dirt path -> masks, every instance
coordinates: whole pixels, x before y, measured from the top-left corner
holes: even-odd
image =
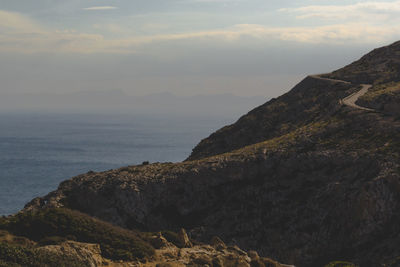
[[[358,91],[340,100],[340,104],[346,105],[350,107],[362,110],[369,111],[375,111],[375,110],[357,105],[356,103],[359,98],[368,92],[368,91],[372,86],[373,85],[365,84],[361,84],[362,88]],[[311,75],[310,77],[317,79],[329,81],[334,82],[338,82],[347,84],[351,84],[350,82],[339,80],[321,77],[321,75]]]

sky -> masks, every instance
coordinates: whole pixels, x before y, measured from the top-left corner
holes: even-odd
[[[400,1],[365,1],[253,0],[22,0],[0,0],[0,93],[35,94],[54,93],[61,94],[85,91],[122,91],[130,95],[143,95],[167,92],[182,96],[225,94],[244,96],[276,97],[287,91],[308,74],[329,72],[348,64],[374,48],[389,44],[400,39]]]

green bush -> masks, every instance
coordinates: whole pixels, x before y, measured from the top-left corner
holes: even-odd
[[[115,260],[132,260],[145,258],[154,255],[154,248],[145,241],[140,232],[136,232],[127,230],[93,218],[80,212],[62,208],[53,208],[19,214],[7,219],[7,222],[0,224],[0,227],[11,232],[12,234],[26,237],[37,242],[45,243],[48,242],[60,242],[63,238],[80,242],[93,243],[100,244],[102,255],[107,258]]]

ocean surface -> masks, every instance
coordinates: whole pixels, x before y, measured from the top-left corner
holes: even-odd
[[[89,171],[102,171],[129,165],[139,164],[144,161],[157,162],[175,162],[184,160],[190,153],[192,148],[203,138],[224,125],[232,122],[233,118],[219,117],[179,117],[154,115],[150,116],[140,115],[109,115],[87,114],[11,113],[2,113],[0,117],[0,215],[6,215],[14,213],[23,208],[26,203],[35,197],[44,195],[56,189],[59,183],[64,180]]]

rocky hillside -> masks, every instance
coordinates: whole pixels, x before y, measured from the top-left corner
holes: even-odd
[[[202,140],[194,149],[188,160],[194,160],[220,154],[287,134],[310,123],[321,120],[334,114],[340,107],[338,104],[339,100],[351,93],[356,89],[350,85],[342,83],[318,79],[310,76],[306,78],[297,85],[289,92],[258,107],[239,119],[235,124],[227,126],[219,130],[206,139]]]
[[[327,75],[327,77],[349,81],[356,84],[379,84],[391,82],[396,82],[400,81],[400,40],[391,45],[376,49],[364,56],[359,60],[345,67]]]
[[[258,107],[242,117],[234,124],[224,127],[199,143],[194,149],[188,160],[193,160],[230,151],[248,145],[254,144],[289,132],[304,124],[317,120],[326,115],[330,116],[335,110],[337,101],[350,93],[349,89],[360,84],[374,84],[372,91],[361,100],[364,105],[378,110],[398,113],[398,107],[400,103],[400,86],[396,83],[400,82],[400,41],[391,45],[376,49],[364,56],[359,60],[343,68],[323,76],[329,78],[351,82],[352,85],[325,80],[315,79],[315,77],[308,77],[297,85],[289,92]]]
[[[397,57],[398,44],[374,51],[360,60],[368,60],[369,67],[351,72],[349,66],[326,76],[351,82],[347,83],[310,76],[305,79],[288,93],[257,108],[241,118],[237,123],[223,128],[201,142],[195,149],[187,161],[180,163],[157,163],[148,165],[132,166],[100,173],[87,173],[62,183],[57,190],[42,198],[33,199],[26,207],[24,213],[50,208],[67,208],[85,213],[128,229],[155,232],[162,230],[177,230],[187,228],[189,237],[200,242],[207,242],[214,236],[219,236],[225,243],[238,246],[244,249],[257,251],[260,255],[298,266],[323,266],[334,260],[350,261],[362,266],[398,266],[400,259],[400,217],[398,213],[400,206],[400,121],[398,116],[390,112],[372,112],[353,108],[342,104],[341,99],[359,90],[361,83],[374,82],[374,86],[389,83],[388,78],[396,82],[395,70],[388,75],[387,68],[395,65],[393,59]],[[390,102],[393,98],[389,95],[381,101]]]

